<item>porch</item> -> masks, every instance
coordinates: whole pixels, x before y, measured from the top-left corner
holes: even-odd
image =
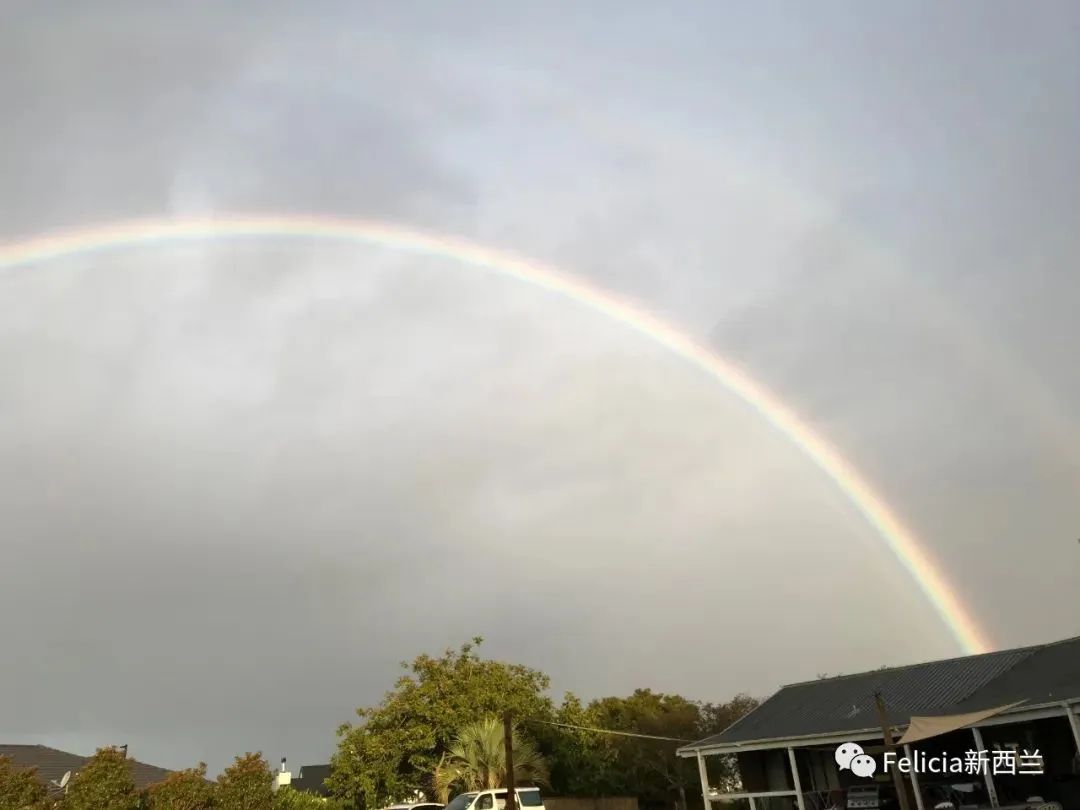
[[[1015,710],[982,720],[979,724],[947,731],[898,748],[897,754],[917,763],[948,763],[949,758],[970,759],[968,752],[984,752],[985,773],[902,773],[902,781],[910,810],[932,810],[946,802],[954,808],[1006,808],[1033,807],[1056,802],[1062,810],[1080,810],[1080,700],[1060,704]],[[800,738],[714,745],[695,750],[703,793],[709,799],[707,810],[718,804],[741,806],[749,810],[825,810],[859,805],[848,790],[878,786],[878,810],[896,810],[900,805],[895,793],[892,771],[885,768],[882,730],[865,729],[857,731]],[[836,764],[835,749],[845,742],[857,742],[878,764],[873,778],[861,778]],[[717,757],[735,757],[742,787],[726,792],[710,783],[708,761]],[[1028,753],[1039,753],[1039,774],[1023,756]]]

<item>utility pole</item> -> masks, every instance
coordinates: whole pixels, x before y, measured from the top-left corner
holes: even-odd
[[[513,729],[511,712],[507,711],[504,715],[504,737],[506,772],[506,788],[507,794],[504,810],[517,810],[516,794],[515,771],[513,759]],[[906,806],[900,810],[907,810]]]
[[[885,752],[895,752],[896,748],[890,731],[884,702],[880,691],[874,695],[883,735]],[[893,780],[899,802],[900,810],[910,810],[906,787],[899,769],[894,767],[892,771]]]

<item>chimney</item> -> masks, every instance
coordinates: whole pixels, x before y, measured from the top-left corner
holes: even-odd
[[[286,770],[286,758],[282,756],[280,769],[274,780],[273,789],[276,790],[281,787],[291,785],[291,773]]]

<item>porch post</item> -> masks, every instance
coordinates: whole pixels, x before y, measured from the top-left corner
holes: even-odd
[[[1068,703],[1064,703],[1063,706],[1071,728],[1077,750],[1078,757],[1080,755],[1080,722],[1077,718],[1076,710]]]
[[[793,783],[796,794],[797,804],[798,810],[806,810],[803,793],[794,750],[792,747],[788,747],[788,756],[793,778]]]
[[[984,775],[985,781],[992,807],[997,808],[999,804],[998,798],[992,777],[991,769],[988,765]],[[972,730],[977,750],[981,753],[986,751],[983,741],[980,729],[973,726]]]
[[[703,807],[707,810],[711,810],[712,805],[709,795],[709,787],[707,769],[703,754],[699,750],[697,753],[697,759],[703,797]]]
[[[917,770],[914,766],[914,760],[910,745],[904,744],[904,751],[907,758],[912,764],[912,768],[910,773],[910,777],[916,804],[917,810],[924,810],[924,805]]]

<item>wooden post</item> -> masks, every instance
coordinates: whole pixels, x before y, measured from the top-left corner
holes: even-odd
[[[513,757],[513,729],[511,712],[507,711],[504,716],[504,737],[506,772],[506,787],[507,793],[505,805],[505,810],[517,810],[515,773]]]
[[[1078,721],[1075,711],[1067,702],[1063,704],[1065,713],[1070,725],[1077,751],[1077,757],[1080,758],[1080,721]]]
[[[787,749],[793,780],[793,784],[796,794],[797,810],[806,810],[804,796],[802,791],[801,782],[794,750],[791,746]]]
[[[882,731],[885,752],[895,752],[895,744],[889,728],[884,702],[881,693],[879,692],[874,695]],[[893,780],[899,802],[900,810],[910,810],[906,787],[898,767],[893,769]]]
[[[703,804],[704,810],[711,810],[711,801],[709,795],[709,785],[706,765],[704,757],[700,751],[697,751],[697,757],[701,786],[703,797]]]
[[[918,810],[925,810],[923,797],[921,793],[921,789],[918,776],[917,771],[914,767],[914,760],[910,745],[904,745],[905,755],[912,764],[910,776],[911,781],[916,804]]]
[[[984,778],[991,804],[991,807],[995,808],[999,807],[999,801],[995,786],[993,781],[991,768],[988,764],[984,773]],[[986,751],[980,729],[973,726],[972,730],[977,749],[981,754]]]

